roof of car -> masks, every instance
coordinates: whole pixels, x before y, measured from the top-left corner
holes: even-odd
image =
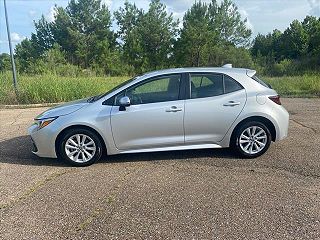
[[[190,72],[213,72],[229,74],[232,73],[243,74],[252,73],[253,76],[256,71],[254,70],[242,68],[237,68],[217,67],[189,67],[187,68],[175,68],[159,70],[150,72],[143,74],[144,78],[146,76],[154,76],[162,74],[164,74]]]

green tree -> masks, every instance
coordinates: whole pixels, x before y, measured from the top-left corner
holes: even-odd
[[[55,6],[55,19],[53,24],[52,22],[52,31],[54,38],[55,42],[59,44],[61,46],[62,50],[66,52],[67,58],[70,63],[75,64],[81,64],[77,60],[75,56],[75,53],[77,49],[76,43],[77,41],[73,35],[71,34],[72,32],[72,24],[70,16],[69,16],[64,8]]]
[[[78,65],[84,68],[88,68],[93,63],[98,63],[102,61],[99,57],[102,56],[108,56],[109,52],[115,49],[116,43],[116,38],[114,33],[110,30],[111,24],[111,15],[107,7],[103,4],[101,4],[101,0],[71,0],[68,5],[65,11],[57,10],[56,19],[54,26],[57,30],[55,35],[59,35],[59,31],[63,32],[70,42],[69,46],[65,46],[66,50],[73,61],[75,59]],[[63,36],[56,36],[55,36],[61,46],[63,46],[61,40],[64,41]]]
[[[208,60],[208,49],[215,44],[216,38],[215,32],[211,31],[210,26],[209,20],[208,9],[207,5],[201,2],[196,2],[185,14],[183,20],[183,27],[180,32],[180,37],[176,43],[175,47],[175,51],[176,59],[182,66],[195,66],[206,65]]]
[[[309,38],[308,48],[308,52],[310,56],[319,56],[320,54],[320,18],[319,18],[312,16],[307,16],[302,23],[302,25]]]
[[[296,59],[300,57],[305,56],[308,50],[308,47],[309,37],[303,26],[298,20],[294,20],[290,25],[291,26],[284,31],[284,32],[282,41],[285,42],[283,48],[285,56],[286,56],[291,59]]]
[[[22,72],[26,72],[31,65],[33,63],[39,58],[37,50],[34,45],[34,44],[31,40],[27,39],[24,39],[21,43],[17,44],[15,48],[15,55],[18,62],[17,67],[18,65],[18,71]]]
[[[141,25],[142,17],[144,13],[142,9],[138,9],[135,4],[132,4],[126,1],[123,8],[121,7],[116,11],[114,13],[115,18],[119,27],[119,29],[117,33],[122,43],[121,45],[123,53],[123,61],[127,62],[129,66],[133,66],[136,71],[140,73],[143,63],[143,57],[144,57],[141,38],[141,34],[139,34],[139,26]]]
[[[195,2],[191,8],[185,14],[183,20],[183,27],[180,32],[180,37],[177,41],[175,47],[175,57],[177,62],[183,66],[209,66],[218,62],[224,62],[224,59],[230,59],[226,53],[223,57],[223,52],[219,52],[219,57],[216,51],[224,48],[227,49],[232,49],[242,46],[247,46],[250,41],[251,30],[246,27],[246,19],[242,20],[239,12],[235,4],[228,0],[224,0],[219,5],[216,0],[212,0],[210,4],[199,2]]]
[[[55,41],[52,31],[52,24],[46,20],[44,16],[42,16],[38,22],[34,22],[36,33],[32,33],[31,37],[31,41],[38,55],[41,56],[44,52],[53,47],[53,45]]]
[[[1,55],[0,53],[0,72],[3,72],[11,70],[11,64],[10,55],[6,53],[2,53]]]
[[[139,31],[141,35],[144,53],[147,63],[146,69],[156,69],[165,67],[168,63],[168,59],[171,54],[172,56],[173,44],[178,31],[178,21],[173,21],[172,13],[168,14],[166,10],[166,6],[159,1],[161,0],[152,0],[149,6],[149,10],[143,15],[141,23],[139,27]]]
[[[260,67],[264,68],[265,73],[276,75],[292,75],[298,73],[303,73],[304,71],[313,70],[311,71],[319,70],[320,54],[320,19],[312,16],[308,16],[301,22],[295,19],[283,33],[278,30],[275,30],[271,33],[264,35],[259,34],[254,40],[251,50],[254,60]]]
[[[56,75],[60,75],[58,73],[62,70],[67,63],[66,58],[65,60],[64,52],[61,51],[61,48],[56,42],[51,48],[43,52],[42,56],[34,61],[34,62],[30,63],[30,67],[24,71],[29,74],[43,74],[48,73]]]
[[[32,33],[30,39],[24,39],[21,43],[17,44],[15,50],[15,54],[18,62],[17,66],[19,71],[24,72],[28,71],[31,65],[33,65],[36,60],[41,58],[44,53],[49,49],[53,47],[54,41],[53,36],[51,30],[51,24],[44,19],[43,15],[38,22],[34,22],[36,31],[36,33]]]
[[[32,34],[31,39],[19,44],[16,50],[17,55],[21,63],[21,70],[24,71],[36,60],[43,59],[48,52],[56,43],[60,46],[63,53],[66,58],[67,62],[78,66],[82,68],[102,68],[105,74],[111,74],[116,57],[119,57],[119,52],[117,48],[116,35],[111,29],[111,14],[107,7],[98,0],[71,0],[66,8],[59,7],[55,6],[55,17],[53,22],[47,22],[43,16],[35,25],[36,32]]]
[[[254,63],[253,61],[249,50],[243,47],[237,47],[233,45],[229,44],[230,45],[217,45],[213,48],[210,50],[215,54],[210,54],[208,61],[208,65],[211,66],[221,66],[228,63],[232,63],[234,67],[239,67],[248,68],[253,67]]]
[[[121,40],[125,59],[128,64],[134,66],[137,72],[142,72],[147,70],[151,70],[161,68],[168,66],[170,56],[172,56],[173,46],[177,32],[178,22],[173,20],[172,14],[168,14],[166,10],[166,6],[158,0],[152,0],[149,5],[149,10],[145,12],[138,8],[133,4],[126,2],[124,7],[115,12],[115,17],[119,26],[118,34]]]
[[[268,54],[272,48],[272,41],[271,34],[266,35],[258,34],[255,39],[254,39],[252,48],[251,49],[252,55],[255,56],[261,55],[264,56],[268,55]]]
[[[237,46],[248,46],[250,43],[250,38],[252,34],[252,30],[247,27],[246,22],[247,24],[247,19],[242,20],[241,15],[236,4],[229,0],[223,0],[219,5],[216,0],[212,0],[209,6],[208,11],[210,19],[210,25],[213,31],[219,34],[220,40],[233,44]]]
[[[273,32],[266,35],[258,34],[256,38],[254,39],[253,44],[251,50],[251,52],[255,62],[261,67],[265,69],[263,72],[267,69],[274,65],[275,63],[285,59],[284,53],[283,50],[283,45],[285,44],[283,41],[283,36],[282,32],[276,29]]]

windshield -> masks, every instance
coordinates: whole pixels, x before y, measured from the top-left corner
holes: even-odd
[[[128,80],[127,80],[113,88],[107,92],[105,93],[90,97],[88,100],[88,102],[94,102],[100,99],[116,90],[137,79],[138,77],[139,76],[132,78]]]

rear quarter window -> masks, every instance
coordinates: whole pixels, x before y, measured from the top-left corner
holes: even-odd
[[[270,84],[265,83],[265,82],[255,75],[252,77],[252,79],[265,87],[272,89],[272,86],[271,88]]]
[[[237,91],[244,89],[243,88],[240,84],[241,83],[239,83],[232,78],[226,75],[224,75],[224,81],[225,93],[229,93]]]

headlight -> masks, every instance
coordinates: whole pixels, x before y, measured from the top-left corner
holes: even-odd
[[[54,118],[39,119],[35,119],[35,123],[38,127],[38,131],[39,130],[45,127],[51,123],[58,118],[56,117],[52,117]]]

